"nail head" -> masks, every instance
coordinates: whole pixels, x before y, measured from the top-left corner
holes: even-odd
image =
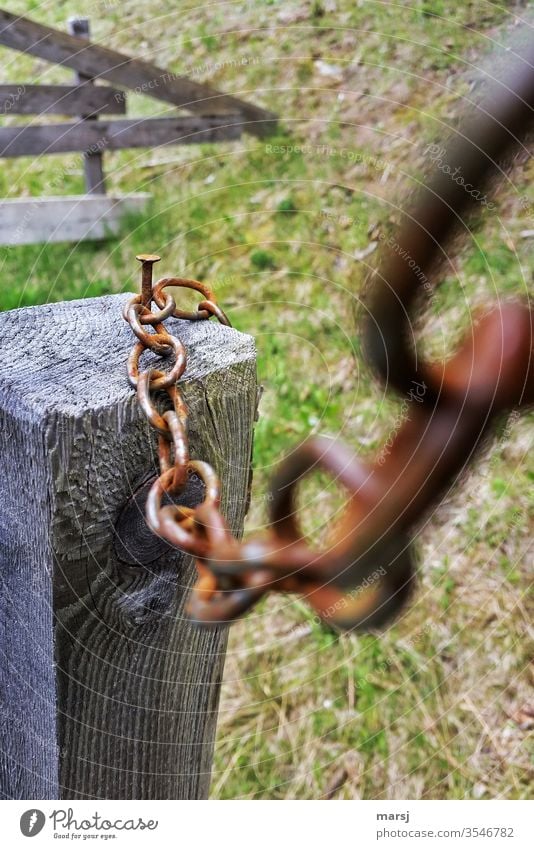
[[[161,257],[157,255],[153,254],[141,254],[136,256],[137,260],[143,263],[155,263],[160,261]]]

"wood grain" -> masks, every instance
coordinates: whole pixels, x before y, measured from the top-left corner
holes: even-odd
[[[125,295],[13,311],[0,316],[3,367],[0,379],[0,443],[3,473],[0,483],[0,606],[3,661],[0,665],[0,788],[5,798],[63,798],[175,799],[207,796],[217,707],[227,629],[193,627],[182,615],[193,572],[191,557],[168,550],[146,565],[133,566],[118,559],[114,542],[114,524],[139,482],[154,474],[154,435],[140,414],[125,375],[125,357],[131,345],[131,333],[119,314]],[[224,510],[233,529],[239,534],[244,518],[256,391],[254,343],[250,337],[211,322],[190,323],[173,320],[168,324],[181,335],[188,352],[188,367],[182,384],[191,415],[190,435],[193,455],[211,461],[222,477]]]

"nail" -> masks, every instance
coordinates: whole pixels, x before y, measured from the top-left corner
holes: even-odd
[[[142,263],[141,295],[143,305],[150,308],[152,297],[152,265],[161,260],[160,256],[153,254],[141,254],[136,256],[136,259]]]

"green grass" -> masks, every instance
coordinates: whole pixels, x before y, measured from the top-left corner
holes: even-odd
[[[382,395],[362,360],[359,339],[362,283],[375,255],[362,256],[379,228],[391,226],[397,207],[416,184],[425,144],[442,137],[469,89],[466,76],[510,22],[511,2],[504,9],[486,1],[396,4],[343,0],[308,3],[258,2],[181,6],[179,32],[173,5],[161,1],[105,3],[105,16],[89,8],[96,40],[206,80],[272,108],[282,116],[279,137],[262,141],[248,136],[233,144],[105,154],[110,191],[150,191],[153,198],[147,214],[126,221],[121,238],[104,243],[0,249],[1,309],[131,289],[137,285],[136,252],[159,252],[162,271],[210,281],[235,326],[257,336],[260,380],[265,387],[255,445],[256,478],[248,530],[265,525],[265,494],[271,469],[287,451],[311,432],[339,433],[361,454],[373,453],[390,429],[400,403]],[[420,580],[417,594],[396,625],[382,635],[338,637],[317,624],[306,606],[295,598],[268,599],[230,634],[211,795],[224,798],[319,798],[341,766],[346,777],[339,798],[523,798],[532,793],[532,763],[527,731],[512,720],[515,712],[532,698],[531,646],[528,641],[529,535],[533,525],[531,415],[501,425],[496,442],[466,479],[428,518],[420,536]],[[532,165],[518,166],[497,199],[498,214],[485,213],[451,262],[419,321],[423,351],[435,357],[447,356],[469,323],[474,305],[529,291],[533,268],[531,241],[519,233],[534,226],[521,199],[533,204]],[[78,156],[3,161],[0,192],[9,197],[82,192],[84,179]],[[339,507],[341,495],[324,475],[303,488],[300,504],[311,511],[305,529],[313,535]],[[4,50],[6,80],[45,82],[67,81],[71,72]],[[44,5],[20,0],[9,9],[61,26],[79,8],[68,2]],[[132,114],[173,114],[164,104],[133,94],[128,105]],[[332,77],[322,73],[320,63],[336,66]]]

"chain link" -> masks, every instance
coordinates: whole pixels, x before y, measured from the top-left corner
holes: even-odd
[[[527,303],[503,301],[477,318],[459,350],[444,364],[428,364],[408,344],[413,335],[410,320],[416,294],[440,253],[474,199],[464,184],[480,187],[511,147],[530,130],[534,113],[534,48],[530,46],[530,60],[512,70],[494,98],[491,91],[484,108],[459,132],[447,155],[446,167],[422,189],[414,210],[404,220],[397,239],[387,244],[381,266],[373,276],[365,337],[367,355],[382,379],[411,401],[410,413],[374,461],[364,462],[334,438],[311,437],[290,454],[273,480],[270,496],[270,525],[263,535],[240,543],[231,533],[220,511],[220,482],[209,464],[189,459],[186,406],[177,383],[187,367],[184,345],[167,331],[163,322],[172,315],[193,322],[214,316],[225,325],[230,324],[209,287],[198,281],[175,277],[161,279],[151,289],[151,267],[158,257],[143,256],[142,294],[129,300],[123,313],[137,339],[128,360],[128,378],[137,391],[140,407],[157,433],[160,473],[149,494],[146,511],[148,525],[157,535],[197,558],[198,578],[188,603],[188,614],[198,622],[226,622],[245,612],[269,591],[299,592],[326,623],[345,629],[378,627],[401,608],[411,591],[415,574],[412,536],[427,511],[463,471],[488,433],[492,419],[507,409],[534,404],[534,316]],[[324,549],[316,551],[302,535],[297,515],[297,490],[304,477],[321,469],[346,488],[350,498]],[[168,502],[184,488],[193,473],[205,483],[203,502],[192,509]],[[203,296],[195,312],[178,309],[168,287],[189,288]],[[147,349],[172,363],[170,369],[140,371],[141,356]],[[171,409],[160,412],[156,395],[165,392]],[[463,184],[450,178],[455,173],[463,174]],[[152,299],[159,311],[150,310]]]
[[[378,627],[398,610],[409,595],[415,572],[409,529],[468,457],[486,429],[487,414],[534,397],[534,380],[517,357],[500,350],[498,343],[504,325],[517,341],[524,340],[523,362],[530,351],[530,315],[522,305],[509,305],[489,313],[478,325],[474,339],[447,364],[449,371],[424,370],[422,387],[432,396],[439,395],[438,403],[428,404],[422,394],[420,408],[406,421],[389,450],[385,462],[365,463],[336,441],[322,437],[307,440],[287,459],[272,484],[270,528],[264,536],[241,543],[233,537],[220,511],[220,481],[209,463],[190,460],[187,433],[187,408],[177,383],[187,367],[184,345],[167,331],[158,313],[151,315],[136,295],[128,304],[124,314],[138,340],[129,358],[128,375],[137,392],[139,406],[157,434],[160,473],[149,493],[146,508],[147,523],[153,532],[197,559],[198,579],[188,604],[189,616],[200,622],[226,622],[245,612],[268,591],[301,592],[323,620],[339,628]],[[315,552],[303,538],[297,521],[296,486],[306,475],[320,468],[327,472],[350,493],[349,505],[326,550]],[[166,503],[185,488],[193,472],[203,481],[205,492],[202,503],[193,508]],[[177,310],[173,302],[173,312],[194,321],[203,312],[229,323],[210,291],[197,314]],[[147,350],[174,361],[167,372],[157,369],[139,370],[140,355]],[[488,353],[501,351],[501,379],[496,387],[487,374]],[[520,398],[500,397],[504,386],[509,397],[512,379],[518,390],[528,377],[530,390]],[[154,289],[165,312],[171,314],[170,294],[161,298],[161,281]],[[162,412],[158,408],[158,396],[164,393],[171,408]],[[476,405],[471,403],[473,386],[480,383]],[[205,294],[206,287],[192,280],[194,289]],[[479,363],[480,382],[472,364]],[[174,278],[166,278],[165,286],[173,285]]]
[[[150,295],[160,311],[153,312],[140,295],[133,296],[126,304],[123,315],[137,339],[128,359],[129,381],[136,389],[140,408],[157,434],[157,449],[160,472],[149,493],[146,506],[147,522],[152,531],[176,547],[191,554],[197,559],[198,579],[187,608],[193,619],[204,622],[223,622],[242,614],[270,590],[306,593],[320,614],[333,605],[339,614],[329,619],[342,627],[345,619],[348,627],[355,627],[362,618],[369,622],[377,619],[375,607],[391,598],[392,582],[381,575],[376,587],[356,601],[329,583],[324,587],[324,557],[312,552],[300,537],[293,520],[284,517],[285,499],[276,498],[270,532],[262,539],[241,544],[233,537],[220,511],[220,480],[208,463],[190,460],[187,432],[188,409],[177,384],[186,367],[186,352],[181,341],[168,332],[163,322],[172,315],[187,320],[206,320],[213,316],[226,326],[231,324],[208,286],[195,280],[171,277],[158,280]],[[338,447],[333,454],[330,443],[317,440],[308,444],[320,446],[318,461],[351,488],[355,483],[348,458]],[[194,508],[175,505],[168,501],[184,489],[191,474],[196,474],[204,484],[205,492],[203,502]],[[198,291],[203,297],[196,312],[179,310],[172,295],[164,290],[169,287],[181,287]],[[140,359],[147,350],[173,363],[167,371],[152,367],[140,371]],[[408,559],[400,573],[403,584],[410,584],[412,569]],[[163,392],[171,409],[161,411],[157,405]],[[146,289],[147,279],[146,259],[142,275]],[[327,559],[331,562],[335,551],[331,548]],[[292,492],[292,484],[283,487],[288,494]],[[151,255],[148,261],[150,265],[158,259]]]
[[[486,430],[489,413],[534,399],[534,380],[527,361],[531,351],[531,315],[521,304],[508,304],[486,314],[477,325],[474,336],[441,371],[427,367],[417,376],[425,379],[413,397],[420,402],[395,439],[384,462],[365,463],[339,442],[322,436],[308,440],[289,456],[272,483],[270,527],[263,536],[241,543],[233,537],[220,511],[220,481],[209,463],[190,460],[187,432],[188,410],[177,383],[187,367],[184,345],[163,326],[162,312],[191,320],[205,320],[214,315],[225,324],[230,323],[206,285],[179,278],[166,278],[154,286],[154,300],[162,311],[152,314],[136,295],[127,303],[124,315],[137,338],[129,358],[128,372],[131,384],[136,388],[140,408],[156,432],[160,474],[149,492],[146,508],[147,523],[153,532],[197,559],[198,579],[187,606],[190,617],[199,622],[224,622],[235,619],[270,591],[301,593],[326,623],[342,629],[378,627],[398,611],[409,595],[416,574],[409,530],[467,459]],[[319,468],[328,473],[350,493],[349,503],[325,551],[313,550],[302,536],[297,516],[297,483]],[[197,313],[178,310],[171,295],[161,290],[176,283],[205,295]],[[204,483],[204,499],[194,508],[168,503],[183,490],[193,473]],[[146,350],[173,361],[167,372],[156,368],[139,371],[140,357]],[[497,352],[500,359],[500,378],[492,381],[487,362]],[[170,408],[161,412],[157,404],[165,394]],[[518,344],[505,350],[505,339],[514,338]]]

